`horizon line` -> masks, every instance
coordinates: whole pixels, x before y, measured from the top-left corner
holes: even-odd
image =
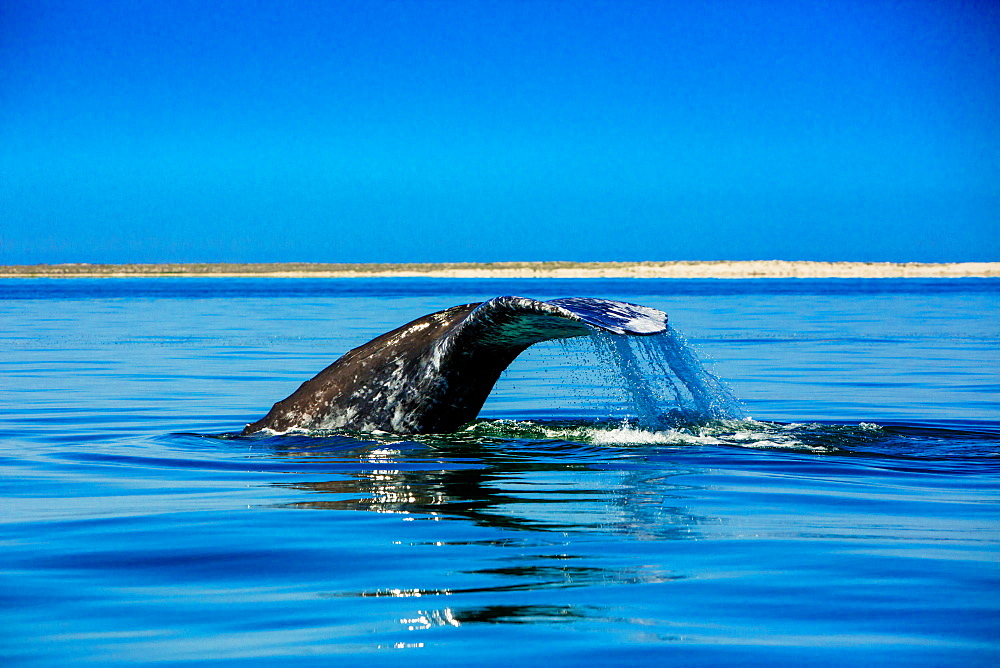
[[[72,263],[17,265],[0,265],[0,278],[139,278],[143,277],[282,278],[384,278],[407,277],[450,278],[750,278],[987,278],[1000,277],[1000,262],[877,262],[786,260],[680,260],[676,261],[618,261],[596,262],[552,261],[386,263],[339,263],[293,262],[249,263],[230,262],[210,263],[189,262],[149,263]]]

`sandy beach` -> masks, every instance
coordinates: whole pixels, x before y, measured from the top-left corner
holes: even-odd
[[[378,264],[288,263],[237,264],[233,263],[145,264],[68,264],[0,266],[0,278],[53,278],[196,277],[347,278],[400,277],[461,278],[706,278],[727,279],[770,278],[945,278],[1000,277],[1000,262],[936,263],[889,263],[789,261],[771,260],[764,261],[589,262],[541,262]]]

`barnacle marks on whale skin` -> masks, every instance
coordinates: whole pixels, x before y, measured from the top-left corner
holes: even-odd
[[[491,299],[478,305],[457,328],[451,339],[459,338],[473,346],[488,346],[508,348],[523,347],[546,340],[587,335],[591,331],[579,316],[561,307],[529,298],[510,296],[504,296]]]
[[[552,300],[545,303],[556,305],[575,314],[588,324],[617,334],[636,335],[649,335],[661,333],[666,330],[668,317],[665,312],[649,307],[616,301],[583,297],[571,297]]]
[[[656,309],[623,302],[595,298],[577,297],[557,299],[544,302],[523,297],[503,296],[481,303],[462,323],[461,328],[476,328],[483,342],[504,342],[509,345],[530,344],[554,338],[565,338],[587,334],[591,331],[583,325],[624,335],[649,335],[661,333],[667,329],[667,314]]]

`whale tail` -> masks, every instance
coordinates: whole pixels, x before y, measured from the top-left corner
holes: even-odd
[[[481,303],[463,305],[426,315],[350,351],[274,406],[264,418],[245,427],[243,435],[267,429],[280,432],[295,428],[338,428],[399,433],[440,433],[452,431],[475,418],[503,370],[528,346],[543,341],[587,335],[595,328],[623,335],[651,335],[667,330],[667,314],[655,309],[617,301],[577,297],[544,301],[504,295]]]

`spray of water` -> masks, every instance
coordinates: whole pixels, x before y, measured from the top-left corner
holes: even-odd
[[[671,328],[661,334],[641,337],[622,336],[600,331],[593,332],[590,339],[600,359],[614,370],[616,379],[636,414],[637,426],[649,429],[658,429],[674,427],[682,423],[742,419],[747,417],[743,406],[723,382],[704,368],[694,351],[680,334]]]

